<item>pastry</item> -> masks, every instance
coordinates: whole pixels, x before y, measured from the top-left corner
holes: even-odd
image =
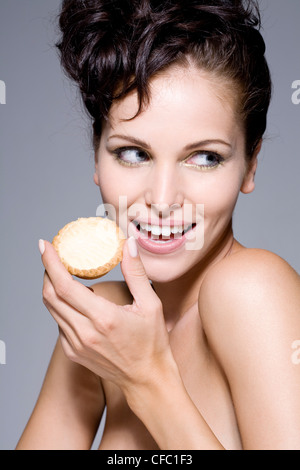
[[[73,275],[83,279],[96,279],[106,274],[116,266],[117,266],[122,259],[123,245],[125,240],[125,236],[119,227],[111,220],[99,217],[91,217],[89,218],[80,218],[65,225],[54,238],[52,243],[66,269]]]

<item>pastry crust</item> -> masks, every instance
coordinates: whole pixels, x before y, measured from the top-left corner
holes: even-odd
[[[89,218],[80,218],[65,225],[54,238],[52,243],[58,254],[62,262],[70,274],[83,279],[96,279],[105,275],[120,263],[122,259],[125,237],[121,229],[113,221],[99,217],[91,217]]]

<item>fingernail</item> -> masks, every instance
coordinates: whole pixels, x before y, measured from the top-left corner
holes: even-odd
[[[39,240],[39,250],[42,256],[44,254],[45,250],[45,244],[44,240],[40,239],[42,240]]]
[[[136,241],[134,237],[130,237],[128,240],[128,245],[129,253],[132,258],[136,258],[138,255],[138,250]]]

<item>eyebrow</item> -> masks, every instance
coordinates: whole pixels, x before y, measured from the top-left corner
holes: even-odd
[[[147,143],[141,140],[131,136],[125,135],[116,134],[109,137],[108,140],[115,138],[121,139],[135,144],[148,150],[152,149],[151,148],[151,146]]]
[[[188,145],[183,149],[186,150],[191,150],[196,148],[201,147],[212,144],[221,144],[226,146],[230,148],[231,150],[232,146],[229,142],[227,142],[221,139],[206,139],[208,140],[199,141]]]
[[[227,146],[227,147],[232,148],[231,144],[221,139],[208,139],[206,140],[198,141],[187,145],[184,148],[185,151],[189,151],[199,147],[201,147],[212,144],[221,144]],[[108,140],[115,138],[118,138],[135,144],[148,150],[151,150],[151,145],[146,142],[136,138],[132,136],[117,134],[116,134],[109,137]]]

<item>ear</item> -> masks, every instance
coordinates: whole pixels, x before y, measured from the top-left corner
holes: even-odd
[[[94,180],[94,182],[98,187],[100,183],[99,182],[98,165],[97,153],[95,151],[95,169],[93,178]]]
[[[242,185],[240,191],[245,194],[248,194],[254,191],[255,187],[255,178],[258,162],[258,155],[261,149],[262,144],[262,140],[260,140],[247,167],[247,168]]]

